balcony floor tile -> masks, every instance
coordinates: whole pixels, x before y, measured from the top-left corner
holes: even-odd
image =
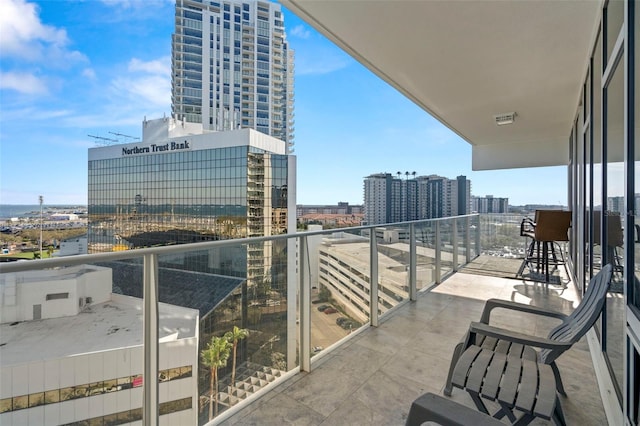
[[[381,319],[379,327],[367,329],[320,359],[314,360],[311,373],[302,373],[277,387],[277,394],[269,398],[270,393],[223,423],[272,425],[289,424],[326,425],[404,425],[412,400],[427,392],[442,393],[454,347],[462,339],[470,322],[479,320],[485,300],[492,297],[532,304],[569,313],[577,303],[577,296],[571,283],[566,289],[527,281],[461,273],[456,273],[430,291],[420,294],[416,302],[408,303]],[[582,426],[607,424],[586,340],[585,337],[559,358],[558,363],[568,396],[560,399],[569,425],[578,424]],[[557,321],[498,310],[492,316],[492,324],[529,333],[545,336]],[[474,408],[468,394],[455,388],[452,399]],[[544,425],[550,423],[538,419],[531,424]]]

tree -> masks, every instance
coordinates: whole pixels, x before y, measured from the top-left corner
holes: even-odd
[[[217,372],[218,368],[226,366],[230,353],[231,345],[225,337],[219,337],[213,336],[206,348],[202,350],[201,355],[202,363],[210,369],[210,384],[209,407],[209,421],[217,414],[218,406],[218,381]]]
[[[226,333],[224,337],[226,338],[228,342],[232,344],[233,353],[232,364],[232,377],[231,382],[232,390],[235,386],[236,360],[238,342],[243,339],[247,337],[249,333],[249,329],[241,329],[234,325],[233,330]]]
[[[331,293],[329,289],[322,285],[320,285],[319,293],[318,295],[318,299],[323,302],[327,302],[330,298],[331,297]]]

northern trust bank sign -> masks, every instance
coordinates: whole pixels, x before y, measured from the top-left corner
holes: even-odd
[[[191,149],[190,143],[186,140],[183,142],[168,142],[162,145],[155,144],[151,144],[140,146],[126,147],[122,147],[122,156],[140,155],[141,154],[156,153],[172,151],[187,150]]]

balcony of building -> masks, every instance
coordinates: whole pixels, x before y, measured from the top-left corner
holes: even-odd
[[[470,322],[478,319],[485,299],[495,297],[570,312],[578,302],[577,292],[565,278],[559,287],[534,281],[530,275],[515,277],[522,260],[505,254],[504,241],[509,238],[512,254],[524,246],[515,215],[470,216],[235,240],[217,241],[2,265],[5,308],[10,293],[24,295],[24,286],[45,281],[51,267],[65,279],[57,279],[56,291],[37,312],[42,320],[23,318],[2,325],[2,386],[0,423],[17,424],[71,423],[79,421],[143,420],[145,424],[203,424],[209,422],[209,370],[201,361],[200,353],[214,336],[221,336],[235,324],[251,331],[238,352],[236,375],[229,364],[220,368],[213,424],[404,424],[411,402],[424,392],[442,392],[453,348],[463,336]],[[602,424],[606,422],[585,338],[558,360],[569,397],[561,399],[569,424]],[[544,336],[552,324],[516,315],[496,316],[497,324]],[[179,316],[177,308],[199,312],[198,340],[185,345]],[[93,296],[98,280],[80,279],[86,268],[75,265],[93,265],[113,282],[101,282],[102,293]],[[53,304],[67,303],[67,298],[79,315],[46,319]],[[135,302],[143,306],[125,321],[122,307]],[[83,338],[81,330],[70,337],[57,332],[76,328],[97,330]],[[466,393],[456,390],[453,399],[471,405]],[[335,310],[318,310],[320,299]],[[322,252],[331,253],[331,261],[323,262]],[[73,281],[73,288],[65,290],[65,280]],[[82,292],[79,309],[74,295]],[[47,352],[32,349],[49,344]],[[55,342],[39,341],[48,334]],[[21,377],[29,376],[28,386]]]
[[[361,425],[404,425],[413,400],[427,392],[442,394],[453,349],[465,334],[471,321],[479,321],[485,299],[496,298],[515,301],[569,313],[580,301],[572,282],[565,286],[551,286],[535,281],[514,278],[522,259],[482,255],[438,285],[419,294],[416,301],[403,304],[381,319],[378,327],[363,328],[312,357],[310,372],[303,372],[275,386],[268,392],[228,417],[223,414],[216,423],[234,425],[287,424],[322,425],[348,424]],[[607,423],[589,351],[587,336],[557,360],[568,395],[560,399],[568,425],[602,425]],[[557,323],[551,320],[504,312],[493,319],[498,326],[542,336]],[[469,395],[460,389],[454,389],[452,399],[470,407],[475,407]],[[537,419],[534,424],[553,424]]]

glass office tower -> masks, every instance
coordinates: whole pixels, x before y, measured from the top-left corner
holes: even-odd
[[[207,241],[267,236],[295,232],[295,157],[287,154],[285,142],[251,129],[242,129],[223,132],[202,131],[202,125],[167,118],[143,122],[143,141],[89,149],[88,174],[88,245],[90,253]],[[205,345],[212,337],[221,335],[235,325],[256,331],[247,346],[239,348],[240,363],[250,356],[253,364],[279,369],[281,365],[272,361],[274,354],[293,363],[286,328],[280,327],[292,313],[286,303],[288,290],[295,282],[295,273],[291,273],[288,265],[295,265],[295,247],[285,240],[239,244],[227,248],[196,250],[178,255],[159,256],[159,301],[200,309],[200,346]],[[112,262],[104,265],[113,269],[113,292],[141,298],[141,264],[133,262]],[[266,345],[264,340],[272,339],[274,344]]]
[[[89,252],[96,252],[192,242],[279,234],[288,232],[289,181],[294,178],[283,142],[248,129],[225,132],[210,132],[194,134],[190,126],[169,118],[145,122],[145,137],[143,142],[110,146],[90,149],[88,166],[89,226]],[[175,127],[171,131],[157,132],[164,125]]]

